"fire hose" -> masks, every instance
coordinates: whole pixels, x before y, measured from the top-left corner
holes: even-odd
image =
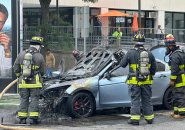
[[[10,130],[47,130],[45,129],[40,129],[34,128],[30,128],[26,127],[28,128],[19,127],[11,126],[0,124],[0,128]],[[1,99],[6,92],[19,80],[17,79],[16,79],[10,83],[0,94],[0,101]]]

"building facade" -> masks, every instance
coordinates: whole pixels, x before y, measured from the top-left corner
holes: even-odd
[[[180,38],[182,37],[181,42],[185,38],[181,35],[184,35],[185,23],[185,1],[181,0],[141,0],[141,28],[152,28],[157,29],[157,25],[161,25],[161,28],[165,30],[163,31],[166,33],[172,33],[176,36]],[[106,27],[118,27],[116,26],[125,27],[131,27],[132,23],[132,18],[134,13],[138,13],[138,0],[100,0],[96,3],[92,3],[84,2],[81,0],[58,0],[59,10],[59,16],[70,23],[73,24],[73,8],[76,7],[89,6],[89,20],[90,24],[95,24],[97,21],[97,15],[105,13],[111,10],[116,10],[131,15],[128,17],[102,17],[101,20],[104,21],[108,21],[103,23],[101,26]],[[32,26],[40,24],[41,20],[39,10],[40,5],[38,0],[23,0],[24,16],[24,25]],[[56,0],[52,0],[50,6],[50,15],[56,13]]]

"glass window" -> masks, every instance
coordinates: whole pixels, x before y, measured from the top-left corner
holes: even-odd
[[[130,74],[129,73],[129,66],[128,66],[124,68],[122,67],[120,67],[113,71],[111,74],[112,77],[122,76]]]
[[[157,68],[156,72],[165,71],[165,65],[163,63],[159,62],[155,63],[157,64]]]
[[[25,8],[27,9],[23,9],[24,25],[29,26],[36,26],[40,25],[41,21],[41,14],[40,9],[36,8],[32,9],[33,8],[29,9],[31,8]]]
[[[173,31],[175,32],[173,32],[173,33],[175,37],[179,42],[184,42],[184,31],[183,30],[179,30],[180,29],[184,29],[184,13],[174,13],[173,16],[173,29],[178,29]]]
[[[171,33],[172,33],[172,29],[171,31],[172,27],[172,13],[165,13],[165,32],[166,34]]]
[[[184,13],[174,13],[173,20],[173,28],[176,29],[184,29]]]

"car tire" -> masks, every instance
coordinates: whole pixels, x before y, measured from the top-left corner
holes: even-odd
[[[165,108],[169,110],[173,109],[173,88],[171,87],[169,87],[166,91],[163,98],[163,104]]]
[[[68,98],[67,107],[68,105],[67,109],[68,107],[68,112],[69,116],[73,117],[74,118],[83,118],[91,116],[94,113],[95,109],[95,102],[92,95],[90,93],[84,92],[80,92],[78,93],[77,93]]]

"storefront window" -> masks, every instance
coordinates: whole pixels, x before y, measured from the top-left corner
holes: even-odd
[[[172,33],[172,29],[171,31],[172,27],[172,13],[165,13],[165,32],[166,34],[171,33]]]
[[[165,13],[165,32],[168,33],[172,33],[176,39],[176,40],[180,42],[184,42],[185,38],[184,35],[185,33],[183,29],[185,29],[184,21],[185,19],[184,15],[185,15],[184,13],[172,13],[169,12]]]
[[[181,42],[185,41],[184,40],[184,30],[180,30],[183,29],[184,29],[184,14],[182,13],[174,13],[173,16],[173,28],[177,30],[173,30],[175,31],[173,33],[176,38]]]
[[[23,12],[24,21],[23,25],[26,26],[36,26],[40,25],[41,21],[41,16],[40,9],[39,9],[33,8],[35,9],[24,9]]]

